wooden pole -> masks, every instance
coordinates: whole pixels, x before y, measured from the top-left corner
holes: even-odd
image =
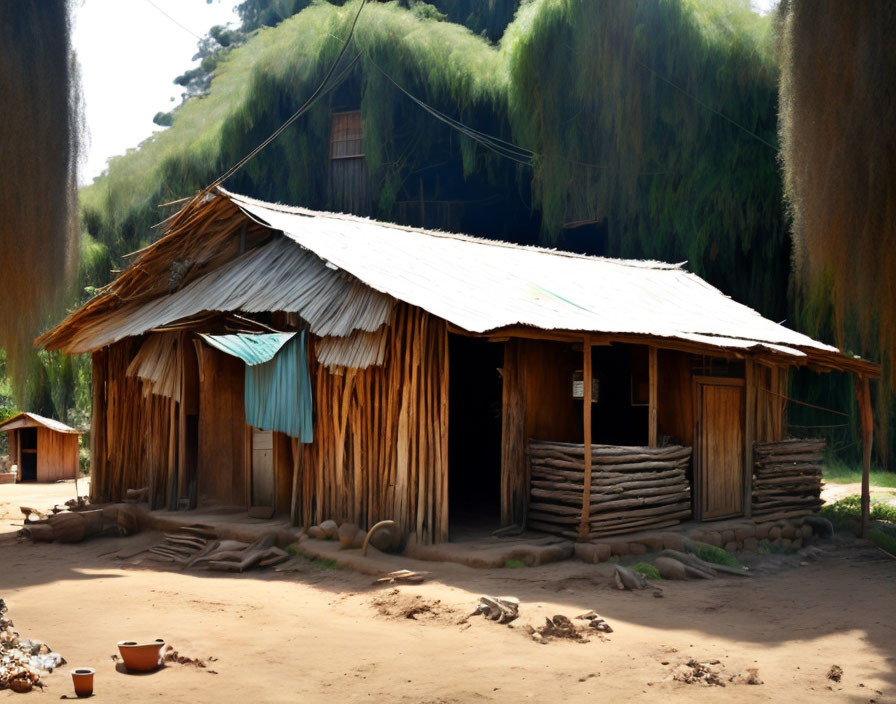
[[[649,350],[649,382],[648,417],[648,446],[653,448],[658,446],[658,365],[658,351],[656,347],[650,345]]]
[[[863,455],[862,464],[861,513],[861,537],[866,539],[868,531],[870,512],[870,467],[873,436],[873,419],[871,406],[869,378],[858,374],[854,376],[856,398],[859,406],[861,426]]]
[[[583,347],[583,430],[584,458],[584,486],[582,498],[582,509],[578,535],[578,541],[587,542],[589,538],[590,528],[590,505],[592,474],[592,431],[591,426],[592,396],[591,392],[592,384],[592,358],[591,339],[590,335],[585,335]]]
[[[750,356],[745,359],[745,410],[744,433],[744,503],[743,510],[745,517],[751,518],[752,511],[753,448],[756,432],[755,426],[756,416],[756,371],[755,362]]]

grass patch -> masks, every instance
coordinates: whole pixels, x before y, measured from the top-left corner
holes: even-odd
[[[892,555],[896,556],[896,535],[879,528],[869,530],[868,537],[875,545]]]
[[[758,546],[758,552],[763,553],[779,553],[782,549],[780,545],[777,545],[766,538],[764,538],[759,541]]]
[[[661,579],[659,572],[655,566],[646,562],[640,562],[631,566],[631,569],[640,573],[649,580],[657,580]]]
[[[738,568],[742,568],[742,564],[732,555],[724,549],[706,544],[696,544],[693,551],[695,555],[706,562]]]
[[[520,560],[516,559],[509,559],[505,561],[504,566],[506,568],[521,568],[526,566],[524,562]]]
[[[861,519],[861,498],[857,494],[840,500],[834,503],[823,506],[820,511],[820,515],[830,520],[837,531],[858,529]],[[890,524],[896,526],[896,506],[872,499],[870,509],[870,520]]]
[[[331,559],[321,558],[314,558],[310,560],[313,567],[322,570],[335,570],[339,567],[336,561]]]
[[[831,458],[825,463],[823,471],[824,482],[832,484],[843,484],[860,483],[862,479],[861,468]],[[871,470],[870,475],[870,484],[875,487],[896,488],[896,472],[891,472],[880,470]]]

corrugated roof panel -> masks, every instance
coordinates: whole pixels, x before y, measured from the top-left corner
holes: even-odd
[[[719,346],[741,347],[740,340],[837,352],[834,348],[766,319],[678,266],[656,262],[638,262],[589,257],[450,234],[413,229],[346,215],[336,215],[267,204],[223,192],[252,217],[284,232],[289,238],[378,291],[421,308],[470,332],[485,332],[519,324],[547,330],[566,330],[685,338],[689,335],[709,335],[734,341],[718,340]]]

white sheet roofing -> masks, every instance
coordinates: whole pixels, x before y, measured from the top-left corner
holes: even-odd
[[[657,336],[736,348],[764,347],[793,356],[802,356],[801,347],[837,353],[837,349],[768,320],[677,265],[654,262],[598,258],[438,232],[420,230],[347,215],[325,213],[264,203],[220,190],[247,213],[376,290],[419,307],[467,331],[481,333],[521,324],[542,329]]]

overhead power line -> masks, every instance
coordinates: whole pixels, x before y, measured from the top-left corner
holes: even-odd
[[[279,127],[266,139],[239,161],[220,176],[202,192],[205,192],[222,183],[240,169],[280,135],[297,119],[306,112],[322,97],[342,81],[357,61],[359,54],[341,71],[336,81],[330,84],[330,80],[342,60],[351,41],[359,18],[367,0],[361,0],[347,36],[338,54],[319,85],[304,103]]]
[[[151,0],[145,0],[146,2],[173,23],[197,39],[201,41],[203,38],[184,25],[156,4]]]

